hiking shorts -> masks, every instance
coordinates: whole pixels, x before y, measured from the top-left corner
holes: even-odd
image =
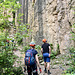
[[[33,75],[38,75],[37,69],[37,65],[36,64],[32,66],[27,66],[27,69],[28,75],[32,75],[33,72]]]
[[[45,63],[46,62],[50,62],[50,57],[43,57]]]
[[[43,56],[44,62],[50,62],[50,57],[48,57],[49,55],[49,53],[43,53]]]

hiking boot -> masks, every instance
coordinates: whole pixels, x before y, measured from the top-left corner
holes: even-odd
[[[50,73],[52,72],[48,71],[48,75],[52,74]]]
[[[47,73],[47,70],[44,70],[45,73]]]

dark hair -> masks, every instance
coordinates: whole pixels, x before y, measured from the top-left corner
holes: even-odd
[[[35,46],[31,46],[31,48],[35,48]]]

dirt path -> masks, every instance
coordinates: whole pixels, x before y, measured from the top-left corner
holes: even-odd
[[[64,70],[60,69],[59,65],[58,68],[54,68],[56,69],[52,68],[50,70],[51,74],[49,75],[62,75],[63,71]],[[41,65],[42,73],[39,73],[39,68],[38,71],[39,75],[48,75],[48,74],[44,72],[44,65]],[[24,74],[27,75],[27,73]]]
[[[61,75],[62,71],[62,70],[58,68],[54,69],[51,68],[50,70],[51,74],[50,75]],[[42,73],[38,75],[49,75],[47,73],[44,73],[44,66],[41,66],[42,69]]]
[[[67,69],[69,66],[65,65],[69,63],[69,61],[66,61],[66,57],[63,55],[58,55],[56,58],[56,59],[51,60],[50,65],[50,70],[51,74],[50,75],[62,75],[63,71]],[[19,57],[23,57],[21,60],[23,62],[21,63],[23,67],[24,64],[24,56],[26,55],[22,54],[21,53],[21,52],[17,50],[18,51],[14,51],[14,55],[15,54]],[[38,71],[39,75],[49,75],[47,73],[44,73],[44,65],[43,64],[41,65],[42,73],[39,73],[39,68]],[[14,65],[16,65],[16,66],[20,64],[15,63]],[[27,73],[24,74],[27,75]],[[42,61],[42,63],[43,63],[43,62]],[[41,64],[41,63],[40,62],[40,64]]]

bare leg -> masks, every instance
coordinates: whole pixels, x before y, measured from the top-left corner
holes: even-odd
[[[48,75],[50,75],[51,74],[50,69],[50,62],[47,62],[47,63]]]
[[[50,70],[50,62],[47,62],[47,69]]]
[[[46,62],[44,62],[44,66],[46,69]]]
[[[46,67],[46,65],[47,67],[46,62],[44,62],[44,68],[45,66],[44,72],[47,73]]]

